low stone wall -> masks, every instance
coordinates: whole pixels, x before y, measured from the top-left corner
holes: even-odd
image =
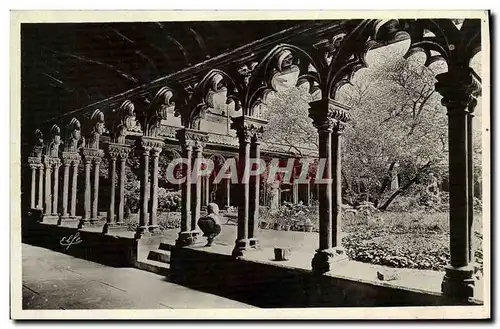
[[[137,257],[137,243],[135,239],[113,236],[69,227],[33,222],[31,223],[23,223],[22,232],[22,242],[46,248],[73,256],[107,265],[118,267],[132,267]]]
[[[344,277],[337,277],[330,275],[315,275],[309,270],[292,268],[234,258],[228,254],[215,253],[207,250],[192,248],[174,248],[171,257],[170,278],[173,282],[203,291],[215,294],[260,307],[274,308],[291,307],[354,307],[427,306],[460,304],[446,298],[439,293],[434,293],[400,288],[382,284],[378,285]]]

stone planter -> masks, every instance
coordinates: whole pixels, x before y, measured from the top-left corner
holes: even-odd
[[[286,247],[276,247],[274,248],[275,260],[278,261],[285,261],[289,259],[290,253],[290,248]]]

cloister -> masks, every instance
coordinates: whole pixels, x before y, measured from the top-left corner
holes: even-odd
[[[325,184],[294,184],[291,189],[294,202],[317,199],[319,203],[319,247],[311,258],[309,271],[317,282],[321,282],[321,276],[349,262],[341,243],[342,200],[341,155],[342,132],[351,122],[353,109],[339,101],[336,96],[340,88],[349,82],[358,70],[366,66],[365,56],[369,50],[404,40],[411,40],[407,56],[422,51],[426,56],[426,66],[438,60],[447,62],[448,72],[436,76],[436,90],[443,96],[442,103],[448,109],[451,260],[441,286],[444,301],[427,303],[466,303],[473,296],[474,280],[470,241],[473,212],[472,137],[474,110],[481,88],[481,80],[468,64],[481,49],[481,19],[465,19],[459,28],[452,19],[351,19],[326,21],[290,21],[269,32],[251,38],[243,35],[231,50],[211,45],[223,42],[229,31],[210,41],[194,34],[178,42],[177,56],[184,64],[162,77],[79,108],[69,108],[43,121],[31,120],[29,108],[23,108],[22,151],[23,173],[22,177],[23,209],[40,212],[39,223],[46,226],[72,228],[76,232],[90,227],[100,236],[113,236],[124,230],[126,165],[130,154],[140,154],[140,185],[139,223],[133,239],[137,241],[150,239],[160,234],[157,221],[159,162],[162,156],[188,159],[182,175],[186,178],[180,187],[182,195],[181,224],[172,253],[172,271],[190,272],[180,268],[195,259],[203,263],[203,256],[192,255],[200,233],[196,224],[209,200],[217,202],[221,208],[237,206],[237,232],[230,254],[235,262],[259,250],[259,207],[262,203],[259,175],[233,185],[228,178],[217,187],[204,177],[192,182],[189,174],[194,159],[211,158],[220,163],[229,158],[236,158],[240,170],[250,167],[250,159],[293,158],[297,156],[281,145],[265,143],[261,140],[267,124],[265,106],[266,96],[285,87],[298,86],[319,97],[310,104],[309,115],[319,135],[319,146],[314,155],[325,160]],[[109,164],[109,186],[100,184],[100,167],[104,158]],[[217,50],[195,59],[190,50],[211,48]],[[228,105],[222,111],[218,104]],[[78,197],[83,189],[83,200]]]

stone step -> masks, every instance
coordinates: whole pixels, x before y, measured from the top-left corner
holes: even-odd
[[[156,261],[150,259],[146,259],[141,261],[136,262],[136,268],[150,272],[161,275],[165,276],[169,274],[170,264]]]
[[[164,242],[160,243],[159,249],[161,250],[168,251],[172,251],[172,250],[174,246],[174,245],[167,243],[162,243]]]
[[[166,263],[170,263],[170,255],[171,255],[170,251],[162,250],[158,250],[151,250],[148,255],[147,259],[161,262]]]

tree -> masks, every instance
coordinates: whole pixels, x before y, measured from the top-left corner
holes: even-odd
[[[436,72],[444,69],[443,64],[425,67],[419,59],[413,57],[407,60],[392,53],[390,58],[381,52],[377,65],[367,70],[361,79],[355,79],[352,87],[344,91],[343,100],[354,108],[353,113],[354,119],[345,135],[345,156],[344,165],[346,179],[351,181],[350,186],[362,186],[364,191],[380,210],[385,210],[400,195],[405,193],[413,184],[423,181],[426,175],[431,172],[445,175],[443,168],[447,168],[447,123],[446,110],[440,103],[441,96],[434,89]],[[397,169],[401,185],[395,192],[389,190],[392,171]]]

